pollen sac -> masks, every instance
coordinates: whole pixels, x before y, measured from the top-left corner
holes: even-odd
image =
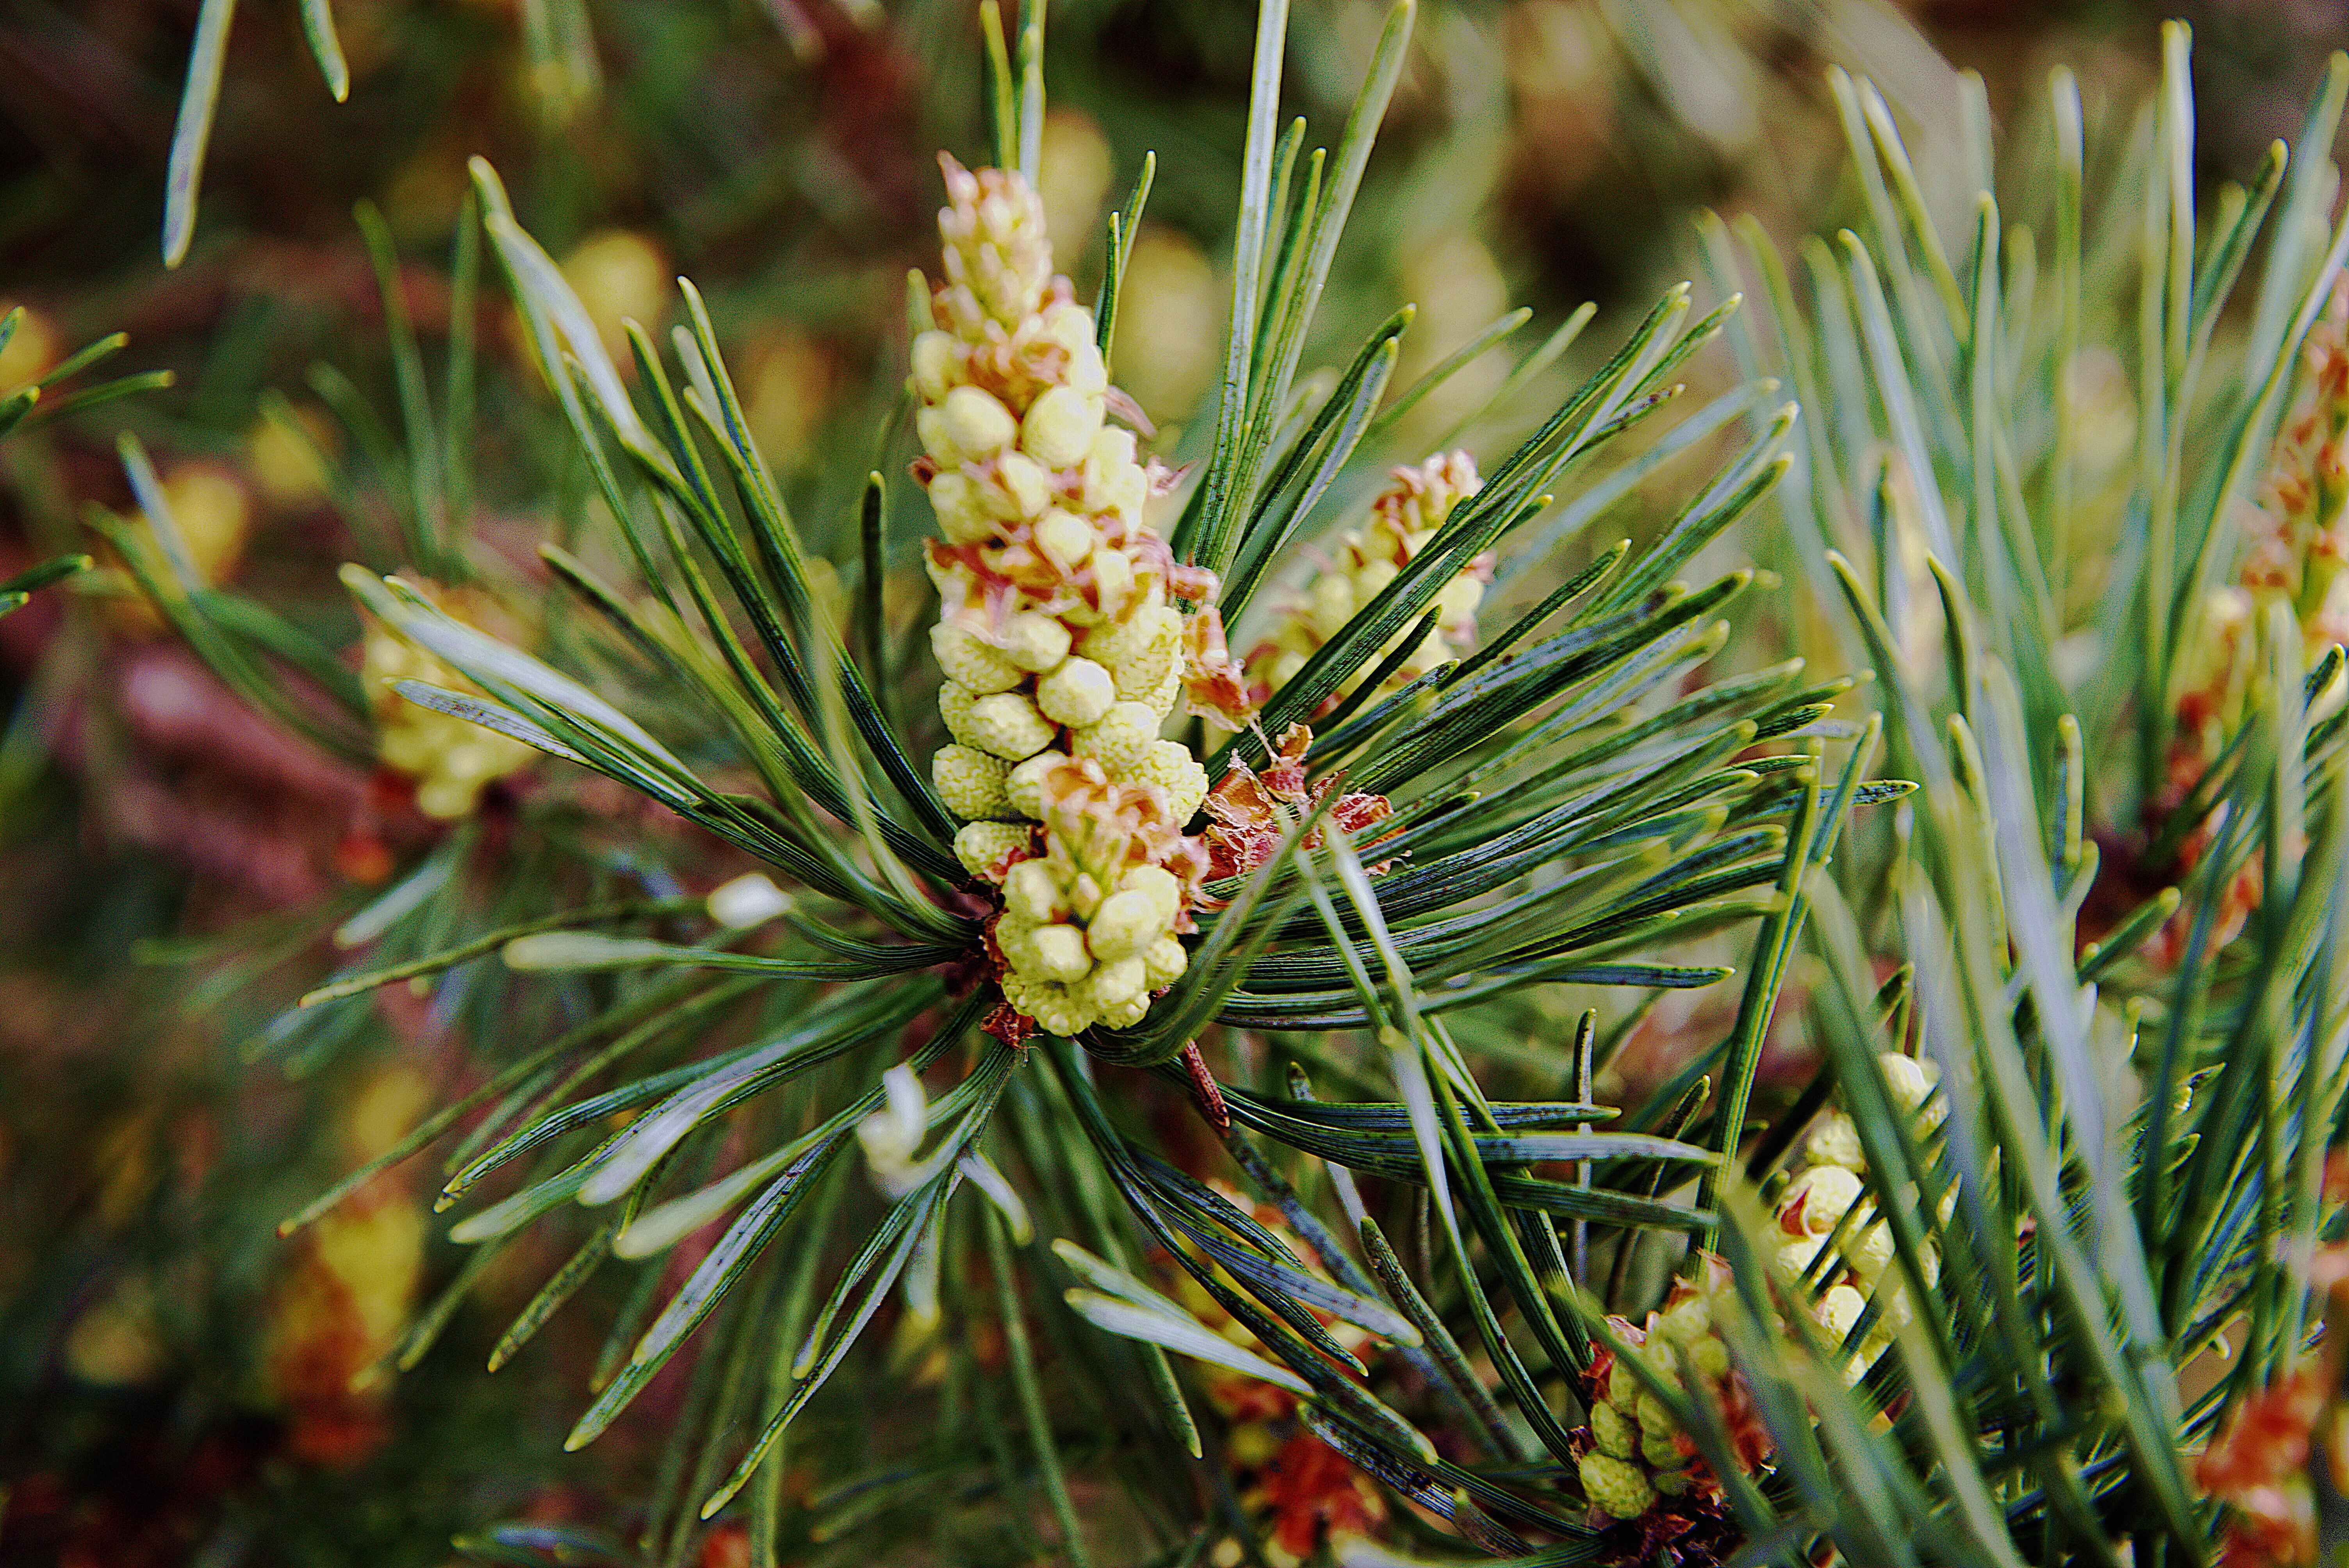
[[[1021,684],[1025,671],[968,628],[953,622],[941,622],[932,628],[931,639],[934,654],[947,679],[978,696],[1011,690]]]
[[[968,820],[1012,819],[1017,817],[1005,786],[1011,764],[989,753],[957,744],[942,748],[933,758],[933,781],[941,800],[957,816]]]
[[[1117,700],[1118,692],[1109,671],[1088,658],[1071,656],[1065,659],[1037,686],[1039,708],[1058,723],[1080,728],[1098,722]]]

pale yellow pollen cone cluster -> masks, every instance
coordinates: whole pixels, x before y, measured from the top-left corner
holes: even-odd
[[[1690,1398],[1713,1404],[1745,1470],[1754,1470],[1769,1452],[1769,1439],[1748,1417],[1748,1398],[1729,1367],[1729,1346],[1713,1320],[1715,1305],[1733,1291],[1724,1263],[1708,1253],[1695,1276],[1675,1282],[1661,1312],[1649,1312],[1646,1329],[1616,1316],[1609,1321],[1621,1349],[1587,1373],[1586,1396],[1590,1403],[1590,1446],[1575,1465],[1592,1509],[1609,1519],[1635,1519],[1673,1500],[1700,1511],[1717,1501],[1721,1485],[1710,1468],[1696,1461],[1696,1448],[1631,1364]]]
[[[1384,590],[1431,541],[1459,502],[1479,492],[1483,483],[1472,457],[1464,450],[1435,454],[1421,465],[1393,469],[1390,484],[1373,501],[1371,521],[1361,529],[1346,532],[1328,565],[1293,595],[1268,637],[1249,655],[1247,669],[1251,689],[1276,692],[1299,672],[1310,657]],[[1445,583],[1433,599],[1437,623],[1384,684],[1389,691],[1471,650],[1476,642],[1476,613],[1491,570],[1482,557]],[[1337,695],[1348,694],[1409,639],[1415,623],[1400,629],[1345,679]]]
[[[1778,1260],[1792,1275],[1802,1278],[1840,1228],[1840,1261],[1832,1266],[1834,1282],[1816,1303],[1816,1312],[1829,1335],[1841,1341],[1856,1326],[1895,1263],[1895,1245],[1889,1223],[1877,1214],[1866,1192],[1866,1162],[1856,1124],[1839,1110],[1824,1117],[1806,1146],[1804,1161],[1779,1196],[1776,1211],[1779,1232]],[[1896,1102],[1915,1119],[1920,1137],[1946,1116],[1946,1105],[1932,1098],[1937,1074],[1933,1066],[1899,1053],[1885,1053],[1880,1061]],[[1912,1311],[1906,1286],[1895,1281],[1889,1287],[1884,1311],[1846,1370],[1855,1383],[1890,1345],[1894,1326],[1909,1319]],[[1938,1276],[1938,1253],[1928,1243],[1920,1258],[1928,1285]]]
[[[1205,602],[1213,582],[1174,566],[1165,544],[1143,520],[1154,487],[1130,431],[1107,423],[1109,387],[1092,317],[1055,273],[1040,201],[1018,173],[966,170],[946,159],[949,205],[940,212],[945,277],[933,294],[934,325],[912,345],[923,474],[943,537],[930,544],[928,567],[942,600],[932,644],[946,678],[938,705],[954,740],[933,761],[940,798],[964,822],[954,847],[967,871],[1003,888],[1005,910],[995,928],[1007,1003],[1050,1033],[1071,1036],[1097,1022],[1134,1024],[1186,963],[1180,941],[1205,854],[1183,831],[1207,792],[1206,771],[1188,748],[1158,734],[1185,686],[1186,624],[1170,598]]]

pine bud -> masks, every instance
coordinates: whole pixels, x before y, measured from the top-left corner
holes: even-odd
[[[1088,558],[1088,566],[1092,579],[1094,605],[1100,616],[1114,618],[1122,614],[1133,593],[1134,575],[1132,562],[1123,552],[1107,544],[1099,544]]]
[[[1780,1202],[1781,1222],[1789,1232],[1823,1236],[1832,1232],[1864,1190],[1859,1175],[1838,1165],[1809,1166],[1793,1178]]]
[[[1006,907],[1010,913],[1035,924],[1048,924],[1064,917],[1069,910],[1061,883],[1049,861],[1032,858],[1014,865],[1005,882]]]
[[[1034,460],[1017,452],[1006,452],[996,460],[997,499],[1009,518],[1024,520],[1039,518],[1048,507],[1051,497],[1051,482],[1049,474]]]
[[[918,397],[926,404],[938,404],[966,375],[968,352],[950,332],[933,329],[917,335],[912,344],[913,385]]]
[[[1911,1113],[1919,1113],[1920,1129],[1937,1126],[1947,1114],[1946,1101],[1938,1101],[1925,1109],[1938,1080],[1938,1068],[1899,1053],[1885,1053],[1879,1057],[1888,1086],[1897,1102]]]
[[[1619,1410],[1611,1404],[1601,1401],[1591,1405],[1589,1424],[1599,1451],[1609,1457],[1627,1460],[1632,1458],[1637,1447],[1638,1434]]]
[[[995,524],[984,508],[980,486],[958,469],[946,469],[932,477],[926,492],[939,521],[942,533],[951,544],[965,545],[984,542],[994,534]]]
[[[1831,1111],[1823,1117],[1806,1145],[1806,1157],[1813,1165],[1834,1165],[1857,1171],[1865,1169],[1865,1155],[1856,1126],[1850,1118],[1840,1112]]]
[[[1210,787],[1206,769],[1186,747],[1176,741],[1160,740],[1152,744],[1138,772],[1143,779],[1165,790],[1171,804],[1170,815],[1176,822],[1186,822],[1200,810]]]
[[[1164,934],[1164,922],[1160,919],[1157,903],[1147,892],[1121,891],[1104,898],[1088,926],[1086,939],[1093,956],[1104,963],[1117,962],[1143,952]]]
[[[1042,790],[1045,778],[1053,769],[1071,760],[1067,753],[1050,748],[1013,766],[1007,780],[1007,788],[1011,805],[1024,816],[1040,820],[1043,814]]]
[[[1099,965],[1083,983],[1082,995],[1097,1008],[1105,1012],[1143,996],[1146,989],[1146,969],[1139,956],[1125,956]]]

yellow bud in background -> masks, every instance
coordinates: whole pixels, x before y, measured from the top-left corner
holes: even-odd
[[[1189,239],[1161,225],[1145,222],[1135,241],[1121,291],[1116,346],[1117,379],[1154,421],[1186,420],[1214,374],[1225,293],[1211,264]]]
[[[145,1274],[129,1274],[80,1312],[67,1333],[62,1347],[64,1366],[75,1378],[101,1387],[120,1387],[144,1384],[161,1373],[166,1358],[152,1286]]]
[[[233,574],[251,532],[251,508],[244,487],[230,471],[215,464],[196,461],[178,468],[162,481],[162,497],[189,566],[202,583],[213,586]],[[133,512],[129,519],[136,547],[150,573],[168,593],[178,590],[179,577],[157,531],[142,512]],[[107,614],[115,629],[133,635],[150,635],[163,631],[165,622],[143,596],[130,596],[109,603]]]
[[[231,572],[239,561],[250,533],[251,515],[245,489],[228,470],[211,463],[194,463],[180,469],[162,484],[164,499],[197,573],[208,583],[215,583]]]
[[[633,358],[623,324],[633,318],[656,338],[670,298],[673,273],[667,253],[648,237],[627,230],[607,229],[591,234],[564,258],[560,269],[585,308],[604,347],[624,376],[633,375]]]
[[[1042,205],[1047,232],[1065,237],[1073,243],[1065,260],[1071,266],[1081,258],[1086,240],[1101,223],[1100,209],[1116,172],[1112,150],[1094,119],[1079,108],[1055,108],[1047,114],[1042,126],[1037,195]]]
[[[0,395],[11,392],[47,373],[62,357],[62,344],[57,331],[44,314],[27,306],[18,321],[13,336],[0,353]],[[0,301],[0,318],[16,307],[13,303]]]
[[[835,374],[833,352],[823,341],[787,323],[776,325],[751,345],[742,356],[745,365],[739,379],[747,428],[754,444],[774,468],[786,468],[809,454],[811,443],[831,403]]]
[[[413,784],[418,810],[439,820],[454,820],[472,814],[484,786],[531,763],[538,753],[517,740],[408,700],[395,687],[407,679],[458,692],[475,693],[479,690],[449,665],[364,614],[361,679],[376,727],[378,761]],[[485,592],[460,586],[443,588],[411,583],[454,619],[513,642],[524,639],[503,605]]]
[[[1438,613],[1439,625],[1446,625],[1471,618],[1481,603],[1485,591],[1485,584],[1471,574],[1463,573],[1447,583],[1437,593],[1433,606]]]
[[[338,429],[320,410],[304,405],[291,410],[297,429],[289,429],[276,418],[259,418],[249,428],[246,438],[246,469],[265,502],[283,511],[312,507],[325,499],[329,475],[323,458],[336,453],[339,445]]]

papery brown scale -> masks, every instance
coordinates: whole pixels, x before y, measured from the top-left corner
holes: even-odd
[[[1185,620],[1185,709],[1194,715],[1215,717],[1230,729],[1242,729],[1254,721],[1257,710],[1242,665],[1231,657],[1219,609],[1210,605]]]

